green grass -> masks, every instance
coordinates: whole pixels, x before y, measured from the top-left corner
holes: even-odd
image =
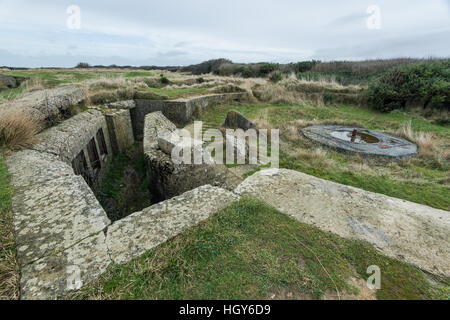
[[[450,138],[450,130],[448,127],[435,124],[424,118],[412,115],[406,112],[396,111],[389,113],[382,113],[363,107],[342,104],[323,107],[307,104],[302,106],[261,104],[252,105],[250,104],[243,104],[239,105],[225,105],[207,109],[201,117],[200,120],[221,125],[225,119],[227,112],[234,109],[237,110],[250,119],[260,118],[267,113],[269,122],[273,127],[296,119],[307,120],[340,120],[355,121],[360,123],[369,129],[377,130],[396,129],[406,122],[411,120],[412,130],[430,132],[438,135]]]
[[[449,182],[450,163],[446,160],[427,159],[419,158],[395,162],[372,159],[363,160],[356,155],[343,154],[327,149],[326,159],[318,161],[306,157],[299,159],[289,154],[299,150],[314,151],[317,147],[305,139],[299,138],[294,147],[287,147],[282,145],[280,161],[280,167],[296,170],[321,178],[375,192],[419,203],[446,210],[450,210],[450,189]],[[290,121],[299,119],[306,121],[356,123],[368,129],[381,130],[393,133],[404,124],[411,121],[411,127],[415,131],[431,132],[448,146],[450,142],[450,129],[445,126],[441,126],[419,116],[405,112],[396,111],[391,113],[382,113],[365,108],[348,105],[339,105],[324,107],[319,107],[311,105],[294,106],[288,105],[267,105],[263,104],[255,105],[242,104],[242,105],[226,105],[208,109],[201,115],[201,120],[210,125],[218,127],[222,124],[228,111],[236,109],[250,119],[266,119],[273,128],[282,128]],[[370,171],[353,169],[362,163],[369,167]],[[328,158],[332,163],[324,161]]]
[[[198,226],[183,233],[125,265],[114,265],[98,280],[82,290],[77,298],[88,298],[101,297],[111,299],[268,299],[272,295],[284,290],[292,293],[295,298],[309,296],[319,299],[325,292],[358,294],[359,289],[347,283],[349,278],[355,271],[365,280],[369,275],[365,274],[368,266],[377,264],[381,270],[381,288],[376,295],[378,299],[416,299],[445,298],[445,288],[437,292],[432,288],[419,270],[396,260],[383,256],[369,245],[358,241],[350,241],[298,222],[258,201],[245,197],[238,202],[221,211]]]
[[[9,212],[11,208],[11,189],[9,185],[9,173],[8,173],[5,161],[3,154],[3,153],[0,149],[0,212],[2,213]]]
[[[0,299],[12,299],[17,298],[18,290],[16,279],[18,279],[18,267],[15,258],[15,245],[13,229],[13,219],[11,211],[11,202],[12,190],[9,183],[10,178],[5,161],[3,152],[0,148]]]
[[[97,69],[89,70],[75,70],[77,69],[61,70],[56,69],[52,70],[33,69],[35,70],[25,70],[5,72],[1,74],[28,78],[38,80],[45,87],[54,87],[58,85],[76,83],[87,80],[91,80],[103,78],[117,78],[122,77],[127,79],[141,77],[155,77],[158,73],[154,71],[140,71],[118,70],[101,70]],[[11,89],[0,90],[0,98],[11,100],[19,96],[25,87],[22,87]]]
[[[291,158],[285,154],[280,155],[280,167],[299,171],[324,179],[378,193],[418,203],[445,210],[449,210],[450,206],[450,187],[447,185],[441,185],[437,183],[430,182],[399,181],[387,175],[376,175],[366,174],[359,172],[354,172],[344,169],[317,167],[306,162],[296,160]],[[443,176],[447,173],[439,171],[439,176]],[[418,170],[427,170],[420,167]]]

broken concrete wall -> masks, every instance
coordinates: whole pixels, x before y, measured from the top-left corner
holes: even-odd
[[[187,191],[203,185],[216,183],[216,166],[214,163],[190,164],[177,164],[172,161],[171,155],[162,151],[158,139],[167,134],[176,131],[175,125],[168,120],[160,111],[146,115],[145,119],[144,138],[144,152],[147,162],[147,174],[150,184],[150,190],[155,198],[159,201],[171,198]]]

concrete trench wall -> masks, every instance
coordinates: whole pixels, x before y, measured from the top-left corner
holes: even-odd
[[[184,126],[193,120],[203,111],[207,108],[217,104],[233,101],[239,101],[247,97],[247,93],[232,93],[228,94],[219,94],[183,99],[168,101],[163,101],[140,99],[135,99],[136,107],[131,110],[131,114],[133,125],[134,134],[136,139],[142,140],[144,128],[144,120],[146,115],[153,112],[161,111],[167,118],[178,126]]]
[[[31,149],[36,151],[43,152],[55,155],[57,158],[73,167],[73,162],[79,155],[83,155],[86,167],[81,168],[85,179],[93,189],[98,189],[103,179],[113,155],[113,151],[109,134],[107,123],[105,117],[101,111],[92,109],[77,115],[52,128],[48,129],[37,135],[38,143],[34,145]],[[106,144],[104,154],[100,149],[102,144]],[[104,139],[99,138],[99,132],[103,132]],[[93,152],[94,143],[95,141],[95,151]],[[92,147],[90,152],[89,147]]]

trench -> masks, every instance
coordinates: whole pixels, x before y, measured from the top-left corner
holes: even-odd
[[[136,143],[124,152],[114,156],[99,188],[94,192],[98,200],[104,209],[109,219],[113,222],[121,219],[131,214],[142,210],[150,206],[156,202],[154,197],[151,193],[149,187],[149,181],[146,172],[146,164],[145,157],[142,151],[142,142],[134,142]]]

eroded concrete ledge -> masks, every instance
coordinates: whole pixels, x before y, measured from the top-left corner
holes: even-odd
[[[12,209],[16,239],[17,256],[21,269],[21,279],[20,283],[22,299],[54,299],[63,297],[73,289],[77,289],[76,285],[66,285],[72,276],[79,277],[81,283],[85,284],[102,273],[111,262],[106,248],[104,231],[110,222],[105,212],[82,177],[75,175],[72,168],[55,155],[33,150],[23,150],[10,155],[6,160],[11,176],[11,183],[15,190],[12,199]]]
[[[397,258],[432,273],[448,277],[450,276],[450,212],[374,193],[316,178],[296,171],[288,170],[269,169],[261,171],[248,178],[236,188],[235,192],[242,195],[246,194],[257,198],[299,221],[336,234],[345,238],[362,240],[370,243],[383,253],[391,257]]]
[[[112,224],[108,229],[106,241],[112,259],[115,263],[123,264],[153,248],[191,227],[196,225],[232,203],[240,199],[238,196],[226,190],[208,185],[206,185],[185,193],[177,197],[165,201],[138,212]]]
[[[72,291],[76,291],[105,272],[111,261],[108,254],[105,242],[105,236],[102,231],[97,234],[89,237],[69,248],[61,252],[48,256],[23,267],[20,284],[21,288],[21,299],[27,300],[34,299],[46,300],[51,299],[59,299],[63,298]]]
[[[24,188],[15,193],[13,197],[13,204],[12,211],[14,215],[14,222],[16,237],[17,255],[21,265],[25,265],[50,254],[55,251],[61,251],[88,237],[93,234],[105,229],[111,223],[105,212],[82,177],[78,176],[68,176],[49,181],[45,183]]]

